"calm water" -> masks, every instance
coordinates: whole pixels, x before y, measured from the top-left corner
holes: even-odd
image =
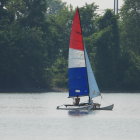
[[[114,111],[104,111],[82,112],[72,112],[56,110],[56,106],[65,103],[71,102],[71,99],[67,99],[67,94],[63,93],[53,93],[31,94],[20,94],[17,93],[13,94],[0,94],[0,140],[139,140],[140,138],[140,94],[103,94],[103,98],[102,103],[103,105],[108,104],[115,103]]]

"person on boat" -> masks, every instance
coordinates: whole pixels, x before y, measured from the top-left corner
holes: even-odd
[[[94,109],[99,109],[100,108],[100,104],[98,103],[94,103],[93,105]]]
[[[73,104],[75,105],[79,105],[80,99],[77,95],[76,99],[75,97],[74,100]]]

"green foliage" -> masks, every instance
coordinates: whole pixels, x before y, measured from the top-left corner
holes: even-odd
[[[47,15],[50,14],[48,15],[52,14],[56,14],[60,12],[59,11],[63,9],[65,7],[65,3],[61,3],[63,2],[60,0],[47,0],[47,3],[49,6],[47,10]]]
[[[67,87],[67,77],[66,79],[67,75],[67,62],[63,57],[61,58],[62,57],[58,58],[54,64],[53,63],[52,69],[53,75],[52,80],[53,78],[53,83],[54,87],[65,88]]]
[[[8,2],[8,0],[0,0],[0,30],[1,30],[5,27],[9,25],[7,24],[9,24],[13,21],[14,17],[12,14],[13,13],[11,13],[5,8]]]
[[[127,51],[127,56],[125,56],[126,61],[128,64],[127,69],[125,69],[125,70],[123,81],[124,79],[123,84],[123,85],[126,89],[133,90],[139,89],[140,77],[139,79],[140,75],[140,56],[136,56],[136,54],[134,52],[130,51],[128,53]]]
[[[100,85],[101,89],[113,89],[117,88],[118,85],[116,85],[117,83],[119,71],[118,73],[118,63],[120,51],[119,42],[119,36],[117,22],[117,16],[116,18],[110,10],[107,10],[105,14],[98,20],[99,28],[99,30],[97,34],[96,35],[96,48],[97,46],[96,52],[95,61],[97,81],[99,82],[99,87]]]
[[[45,16],[47,8],[47,5],[46,0],[31,0],[33,1],[29,0],[24,0],[25,5],[26,9],[23,21],[22,20],[23,25],[33,27],[39,27],[43,26],[43,25],[45,21]]]
[[[17,25],[14,25],[10,28],[9,28],[7,32],[0,32],[0,36],[1,40],[0,39],[1,45],[0,50],[0,58],[1,56],[0,63],[0,75],[1,79],[0,80],[1,85],[0,83],[1,89],[2,87],[17,88],[36,88],[43,87],[47,85],[47,80],[44,76],[45,74],[45,70],[47,66],[47,60],[46,56],[47,56],[46,50],[47,48],[46,43],[43,38],[43,32],[39,30],[41,29],[35,28],[30,28],[32,29],[17,27]],[[49,79],[49,75],[48,73],[48,77]]]
[[[140,8],[139,10],[140,5],[140,1],[138,0],[125,0],[124,6],[122,7],[120,15],[121,17],[120,29],[121,33],[121,40],[122,58],[122,65],[121,63],[123,71],[122,72],[122,87],[126,89],[133,90],[140,90],[140,84],[139,86],[140,80],[140,40],[140,23],[139,25],[140,19]]]
[[[96,11],[98,7],[98,6],[93,3],[91,4],[86,4],[84,7],[80,8],[81,22],[81,24],[83,32],[84,37],[87,37],[93,34],[97,30],[96,27],[96,20],[98,16],[96,12]]]
[[[122,33],[121,31],[122,37],[121,36],[122,40],[122,45],[123,47],[127,47],[127,49],[129,49],[133,51],[139,55],[140,53],[140,40],[139,42],[140,34],[140,23],[139,25],[140,19],[140,1],[138,0],[125,0],[125,3],[121,10],[121,14],[120,15],[122,20],[121,24],[122,30],[121,28]]]
[[[27,1],[7,0],[7,3],[4,3],[5,5],[1,7],[9,14],[9,13],[13,15],[14,15],[13,21],[9,23],[10,19],[8,16],[1,16],[0,23],[1,27],[5,27],[0,29],[0,35],[0,89],[15,89],[19,90],[20,89],[49,88],[51,85],[50,77],[51,79],[51,72],[47,70],[50,65],[49,66],[49,62],[48,53],[49,55],[48,49],[51,45],[46,42],[50,39],[47,35],[46,30],[44,33],[43,29],[46,25],[45,19],[46,1],[36,1],[38,0],[31,1]],[[38,11],[36,14],[35,7],[36,5],[37,7]],[[23,21],[26,21],[26,24],[23,24]],[[2,21],[7,21],[6,24]],[[29,9],[29,6],[31,6],[31,9]],[[25,10],[27,7],[28,11]]]

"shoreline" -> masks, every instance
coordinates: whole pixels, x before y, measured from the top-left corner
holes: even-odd
[[[0,89],[0,93],[39,93],[54,92],[68,92],[68,89],[64,88],[60,88],[54,87],[56,88],[43,88],[45,89],[41,88],[43,89],[37,88],[39,89],[35,88],[21,89]],[[140,90],[102,90],[101,93],[109,93],[107,94],[112,93],[117,93],[115,94],[120,93],[127,93],[125,94],[130,93],[140,93]]]
[[[0,89],[0,93],[39,93],[54,92],[68,92],[68,90],[63,88],[41,88],[43,89],[39,88],[28,88],[26,89]]]

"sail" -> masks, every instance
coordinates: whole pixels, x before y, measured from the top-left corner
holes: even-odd
[[[94,74],[92,70],[88,56],[86,51],[85,49],[85,54],[87,69],[88,78],[89,88],[89,97],[92,98],[96,97],[100,95],[100,92],[96,81],[95,78]]]
[[[77,9],[75,14],[74,17],[72,25],[71,33],[70,38],[69,52],[68,69],[68,76],[69,82],[68,80],[69,86],[69,97],[84,96],[88,96],[89,94],[89,87],[88,82],[87,71],[85,59],[84,47],[82,33],[81,25],[80,21],[79,10]]]

